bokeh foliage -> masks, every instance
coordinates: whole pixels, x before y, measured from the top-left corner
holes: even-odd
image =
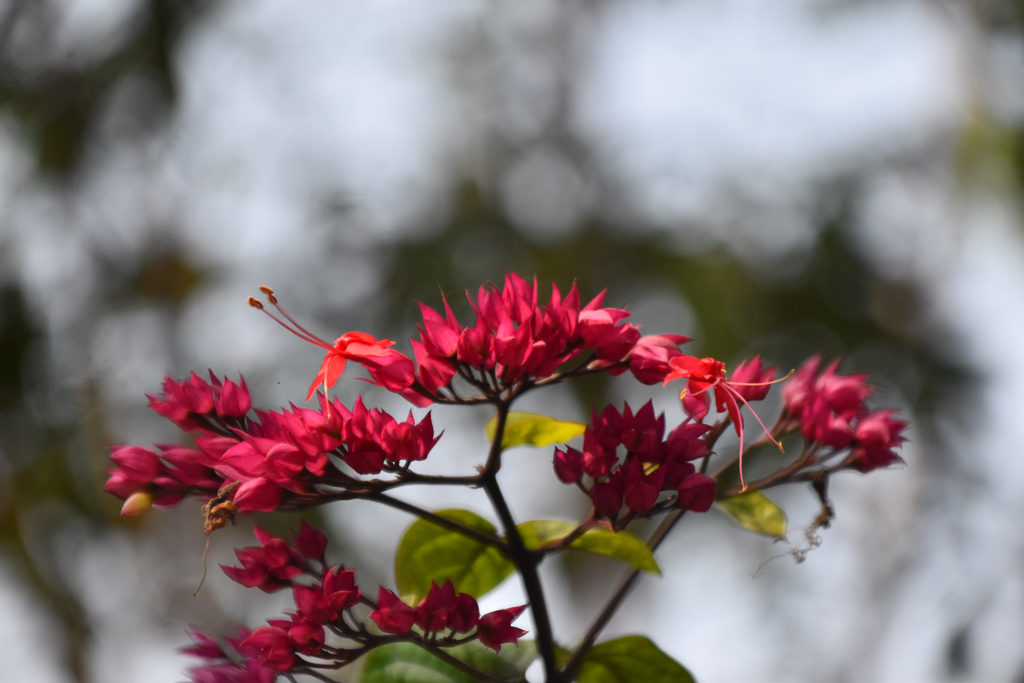
[[[383,266],[383,293],[392,334],[409,335],[415,314],[414,299],[437,306],[441,288],[459,311],[466,308],[461,293],[487,279],[499,283],[505,270],[537,275],[542,283],[557,282],[564,292],[575,280],[585,300],[608,287],[613,304],[629,305],[615,293],[641,285],[675,293],[692,308],[701,333],[693,349],[732,362],[747,354],[760,353],[787,369],[818,349],[831,358],[869,348],[884,348],[891,358],[908,360],[920,381],[912,382],[891,366],[849,368],[886,373],[913,410],[920,435],[939,406],[971,383],[970,371],[941,354],[918,324],[925,295],[916,283],[887,280],[849,244],[849,204],[857,181],[824,190],[837,198],[821,219],[820,236],[803,271],[776,282],[756,274],[725,249],[686,254],[663,235],[625,230],[609,216],[596,216],[559,243],[536,243],[517,230],[486,182],[461,176],[451,180],[451,213],[441,228],[382,247],[377,255]],[[64,663],[76,680],[86,681],[90,627],[81,603],[62,575],[52,571],[51,535],[69,519],[85,520],[96,529],[125,524],[101,493],[105,413],[100,397],[86,393],[77,398],[78,418],[56,422],[42,418],[30,403],[32,386],[48,377],[48,331],[32,317],[19,282],[5,279],[0,286],[0,544],[41,605],[64,626]],[[89,173],[86,151],[95,140],[99,112],[121,79],[141,73],[157,86],[149,107],[139,113],[141,128],[150,130],[173,115],[179,90],[173,55],[181,42],[218,4],[201,0],[148,0],[142,4],[126,35],[98,61],[46,60],[45,42],[14,41],[17,29],[27,22],[44,37],[50,1],[14,0],[0,19],[0,111],[15,121],[33,153],[37,175],[73,186],[75,179]],[[134,263],[110,264],[107,294],[111,307],[133,300],[174,309],[188,299],[207,274],[172,249],[163,248]],[[979,118],[964,133],[958,160],[965,178],[989,178],[993,170],[1020,195],[1024,190],[1024,131]],[[1024,2],[974,2],[985,31],[1022,33]],[[584,406],[610,401],[606,377],[597,376],[572,385]],[[565,139],[566,130],[553,130],[552,138]]]

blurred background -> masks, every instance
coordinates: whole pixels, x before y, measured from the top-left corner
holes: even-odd
[[[575,279],[587,300],[607,286],[610,304],[630,307],[647,333],[678,332],[696,338],[686,351],[734,362],[758,352],[787,371],[813,352],[844,358],[844,370],[872,371],[879,405],[896,406],[911,423],[903,468],[833,479],[837,520],[802,564],[793,560],[817,511],[811,493],[795,489],[771,493],[789,514],[790,541],[776,544],[738,529],[715,512],[687,520],[659,552],[664,578],[646,577],[606,634],[646,633],[703,681],[1024,681],[1024,457],[1024,362],[1024,5],[1018,0],[514,0],[310,0],[6,0],[0,3],[0,643],[0,680],[51,683],[171,682],[183,679],[185,624],[219,633],[281,613],[290,597],[246,591],[214,570],[196,599],[204,546],[198,500],[133,521],[118,518],[119,501],[101,493],[110,443],[176,443],[184,436],[144,407],[166,372],[179,377],[192,369],[245,376],[257,404],[269,410],[302,398],[321,355],[244,305],[260,284],[272,285],[291,313],[328,339],[355,328],[408,343],[419,300],[437,306],[443,290],[466,313],[460,292],[512,270],[567,289]],[[344,502],[312,516],[333,534],[332,558],[356,569],[365,589],[392,582],[391,553],[408,516]],[[581,637],[621,567],[571,556],[543,566],[558,633],[566,645]],[[518,516],[573,518],[584,510],[583,497],[553,478],[550,449],[511,451],[502,475]],[[671,424],[681,419],[674,392],[619,378],[537,393],[524,407],[582,420],[593,404],[654,399]],[[435,409],[435,424],[448,430],[428,464],[434,471],[463,472],[482,460],[486,414]],[[231,561],[231,547],[251,544],[250,518],[214,535],[210,566]],[[407,406],[356,381],[354,370],[337,387],[347,401],[358,393],[404,416]],[[443,501],[409,490],[409,499],[434,507],[458,503],[489,515],[486,500],[459,491]],[[513,580],[483,601],[486,609],[514,604],[522,595]],[[258,522],[282,533],[298,527],[298,517],[281,514]]]

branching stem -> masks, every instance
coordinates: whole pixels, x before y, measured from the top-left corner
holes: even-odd
[[[441,648],[422,640],[416,639],[411,641],[423,649],[451,666],[476,679],[490,683],[509,683],[504,679],[496,677],[482,671],[464,662],[453,656]]]
[[[482,474],[482,484],[504,528],[509,557],[516,566],[521,577],[530,606],[536,632],[536,643],[544,663],[547,683],[557,683],[562,680],[555,658],[553,634],[542,587],[537,570],[537,560],[525,546],[496,478],[501,465],[502,442],[511,400],[496,402],[496,426],[491,450],[486,467]]]
[[[572,681],[578,672],[584,656],[594,644],[600,633],[610,620],[617,610],[640,574],[640,570],[634,568],[624,576],[612,597],[595,620],[580,645],[576,650],[561,674],[564,681]],[[648,545],[652,551],[656,549],[684,514],[685,510],[675,509],[668,514],[648,541]]]
[[[368,495],[365,499],[372,500],[409,513],[460,534],[496,548],[511,558],[512,554],[508,544],[499,537],[446,518],[412,504],[386,495],[382,493]]]

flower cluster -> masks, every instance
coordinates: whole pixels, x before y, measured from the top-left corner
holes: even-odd
[[[821,357],[813,357],[805,363],[782,390],[786,414],[798,421],[805,440],[810,444],[827,447],[837,451],[850,448],[850,455],[843,463],[864,472],[902,461],[893,451],[903,442],[902,434],[908,423],[893,418],[894,411],[889,409],[870,412],[865,402],[874,391],[866,382],[867,374],[837,375],[838,360],[820,373]]]
[[[537,567],[543,556],[571,548],[595,525],[619,532],[634,520],[668,512],[645,546],[648,557],[687,511],[706,512],[715,500],[788,483],[810,482],[823,506],[813,528],[827,525],[833,510],[827,496],[828,477],[841,469],[867,471],[901,461],[895,451],[907,426],[889,410],[870,411],[866,403],[872,393],[864,375],[838,375],[836,363],[823,370],[818,357],[781,379],[757,357],[738,365],[730,375],[718,359],[687,356],[679,348],[690,339],[674,334],[643,336],[626,310],[606,307],[603,292],[583,306],[575,284],[565,295],[554,285],[546,304],[540,306],[538,285],[510,272],[500,289],[489,284],[467,296],[473,319],[465,327],[442,295],[443,312],[420,303],[422,319],[409,356],[394,349],[395,342],[352,330],[329,343],[306,330],[281,307],[272,289],[260,287],[270,306],[252,297],[248,303],[326,354],[306,397],[317,395],[318,407],[271,411],[255,410],[245,381],[193,374],[180,381],[165,377],[161,395],[149,397],[152,409],[195,437],[193,446],[114,447],[106,490],[125,501],[122,515],[141,514],[152,505],[171,506],[188,496],[203,496],[206,534],[235,520],[237,513],[304,508],[357,497],[402,510],[451,531],[443,542],[409,527],[395,556],[401,596],[381,585],[374,600],[358,587],[354,570],[326,561],[327,536],[305,523],[290,543],[256,527],[258,545],[235,550],[238,565],[221,567],[233,582],[269,593],[289,589],[295,608],[280,618],[221,641],[195,632],[187,652],[205,661],[189,671],[193,683],[266,683],[303,676],[322,680],[377,648],[399,643],[416,645],[474,678],[493,680],[494,676],[467,659],[454,660],[444,649],[475,641],[498,652],[527,633],[513,625],[526,605],[481,614],[476,594],[457,590],[481,584],[475,547],[497,551],[521,573],[537,634],[537,649],[548,681],[573,680],[587,670],[588,648],[637,575],[631,572],[592,628],[587,640],[565,661],[559,661]],[[410,467],[428,457],[438,440],[430,416],[400,420],[357,399],[350,409],[328,395],[351,361],[367,370],[370,382],[420,405],[490,405],[495,413],[487,462],[472,475],[423,474]],[[556,446],[553,462],[556,477],[585,491],[593,504],[590,516],[566,534],[534,547],[506,503],[497,478],[504,449],[519,444],[545,446],[577,436],[583,430],[582,447]],[[636,411],[628,404],[593,410],[589,426],[561,423],[545,416],[510,412],[515,401],[530,390],[596,373],[619,375],[628,372],[645,385],[685,380],[680,397],[686,420],[670,431],[650,400]],[[450,518],[389,495],[393,488],[412,484],[457,485],[484,489],[501,521],[502,532],[473,512]],[[802,432],[806,447],[792,462],[748,485],[743,476],[744,453]],[[750,406],[783,381],[783,412],[769,430]],[[608,532],[588,536],[578,549],[619,558],[617,537]],[[717,441],[731,424],[740,438],[738,453],[711,461]],[[752,415],[766,431],[745,450],[744,419]],[[391,680],[390,667],[368,656],[364,675]],[[755,494],[746,499],[775,518],[773,502]],[[533,529],[562,528],[565,523],[538,520]],[[705,425],[713,397],[720,420]],[[734,463],[739,466],[739,487],[728,484]],[[784,532],[747,523],[746,527],[775,536]]]
[[[644,514],[652,512],[663,490],[675,492],[674,505],[687,510],[703,512],[709,509],[715,498],[715,481],[697,471],[691,461],[709,454],[701,438],[711,427],[698,423],[685,423],[672,430],[665,439],[665,415],[655,416],[652,403],[648,402],[634,414],[627,403],[621,413],[613,406],[608,406],[599,416],[595,410],[590,425],[586,428],[582,452],[570,447],[556,449],[554,459],[555,473],[566,484],[580,483],[584,473],[594,481],[588,491],[597,512],[615,521],[624,503],[631,513]],[[620,463],[619,446],[625,450],[625,456]]]
[[[377,605],[364,598],[355,581],[355,572],[340,566],[329,566],[325,559],[327,537],[304,522],[292,545],[258,528],[253,528],[260,545],[235,551],[242,567],[221,566],[225,573],[237,583],[269,592],[291,587],[296,608],[286,619],[275,619],[252,631],[241,630],[236,639],[225,639],[239,656],[230,656],[215,641],[199,633],[192,634],[195,645],[184,651],[211,661],[190,671],[194,683],[263,683],[274,680],[277,673],[292,671],[313,663],[305,657],[342,662],[351,661],[378,644],[350,610],[362,602],[376,607],[368,616],[386,634],[406,636],[417,626],[437,646],[452,646],[475,639],[498,652],[504,643],[516,643],[526,632],[511,625],[525,607],[498,610],[481,616],[476,599],[470,594],[456,593],[451,580],[439,586],[434,582],[426,598],[413,608],[381,586]],[[325,647],[327,630],[360,645],[349,649]],[[439,631],[450,631],[446,637],[438,638]]]
[[[229,578],[247,587],[256,587],[268,593],[290,586],[292,579],[300,575],[313,572],[308,562],[313,560],[323,563],[327,542],[326,535],[303,522],[293,546],[261,529],[254,526],[254,532],[262,547],[252,547],[235,551],[237,559],[242,563],[242,567],[220,566]]]
[[[525,606],[499,610],[480,616],[477,600],[470,594],[456,592],[451,581],[447,579],[441,587],[434,581],[426,597],[414,608],[408,605],[387,589],[380,587],[378,597],[378,609],[371,613],[370,618],[386,633],[397,635],[407,635],[415,624],[425,633],[439,632],[449,630],[454,634],[466,634],[476,629],[476,637],[487,647],[500,651],[502,644],[515,642],[527,632],[512,626],[512,622],[521,614]]]
[[[445,316],[421,302],[420,340],[410,339],[416,362],[392,348],[390,340],[378,340],[363,333],[349,332],[330,344],[303,329],[282,308],[270,288],[260,288],[288,323],[271,314],[259,301],[250,297],[250,305],[263,310],[292,333],[328,351],[309,393],[317,386],[331,387],[344,369],[346,360],[355,360],[368,370],[373,383],[403,396],[421,407],[457,395],[451,391],[453,378],[459,373],[482,388],[497,389],[527,378],[545,379],[586,350],[593,352],[586,369],[617,375],[629,369],[644,384],[656,384],[670,372],[668,361],[680,354],[679,345],[690,340],[685,336],[669,334],[642,337],[638,327],[622,321],[631,315],[626,310],[604,307],[604,291],[583,307],[575,284],[564,298],[555,284],[547,306],[539,306],[536,278],[532,284],[515,273],[509,273],[501,291],[489,285],[481,286],[475,299],[467,292],[467,298],[477,320],[464,328],[444,298]]]
[[[252,403],[244,384],[218,379],[212,372],[209,384],[194,373],[181,383],[165,377],[163,397],[150,396],[151,408],[184,429],[197,433],[196,448],[158,446],[160,453],[137,446],[116,446],[111,457],[117,468],[111,472],[105,490],[125,500],[124,514],[142,513],[150,503],[162,506],[174,505],[187,495],[211,496],[231,486],[231,504],[240,511],[270,511],[288,501],[316,495],[318,486],[342,486],[354,480],[339,469],[334,458],[361,475],[378,474],[386,469],[394,470],[426,458],[440,437],[434,435],[430,414],[417,423],[410,414],[403,423],[379,409],[368,410],[359,397],[350,411],[336,399],[329,401],[321,395],[319,411],[292,406],[292,411],[254,411],[258,419],[247,417]]]
[[[204,664],[191,668],[188,672],[192,683],[272,683],[278,679],[278,672],[262,663],[258,656],[258,650],[246,642],[253,632],[240,626],[236,638],[223,638],[230,651],[211,638],[201,633],[193,631],[188,632],[194,644],[183,649],[183,653],[207,660]]]

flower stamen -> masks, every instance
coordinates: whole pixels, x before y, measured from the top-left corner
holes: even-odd
[[[333,346],[302,327],[285,311],[270,288],[262,285],[259,290],[267,295],[268,300],[292,325],[286,323],[265,308],[260,300],[250,296],[248,300],[249,305],[263,312],[278,324],[293,334],[306,341],[329,351],[333,350]]]

